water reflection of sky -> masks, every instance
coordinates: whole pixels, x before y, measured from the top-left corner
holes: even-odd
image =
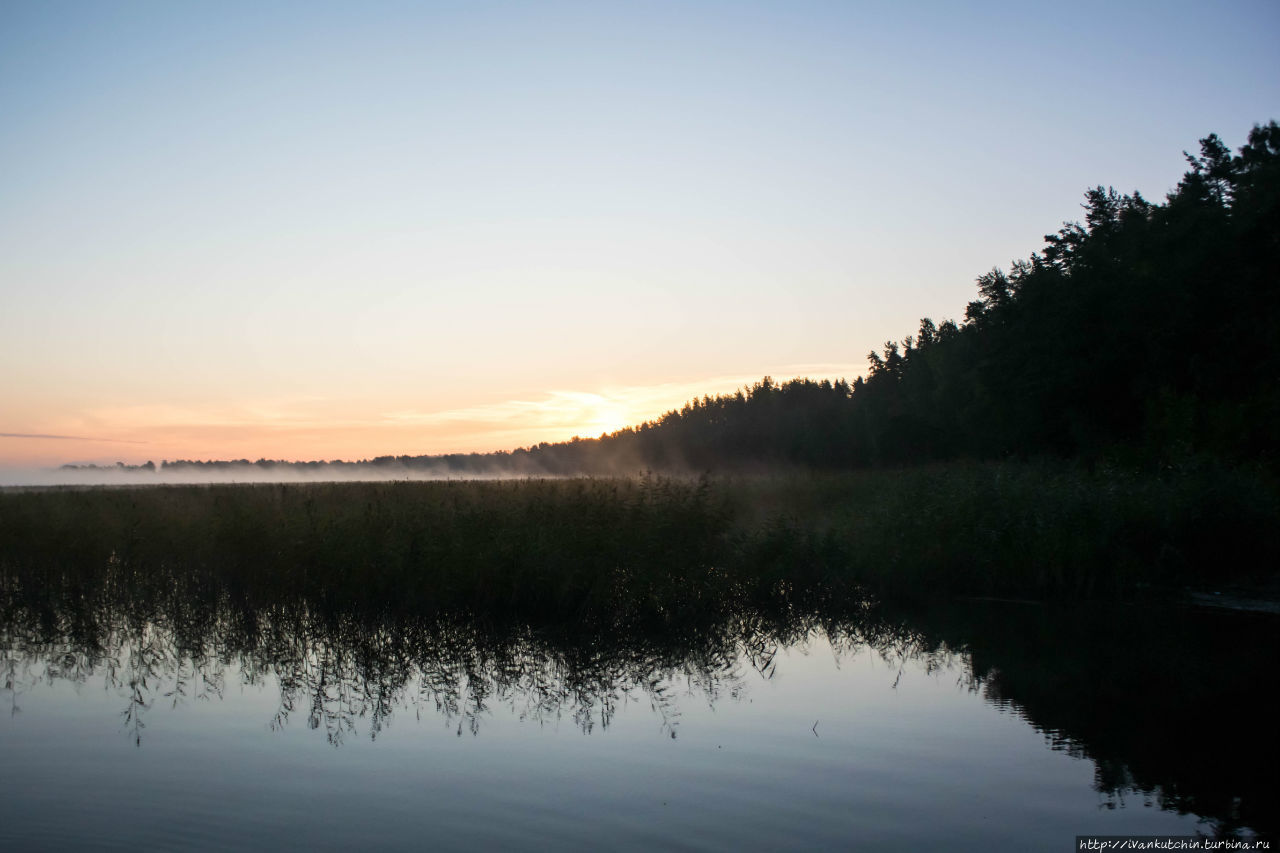
[[[1113,810],[1094,788],[1094,763],[1047,748],[1046,738],[1015,713],[984,701],[961,656],[938,652],[905,660],[815,632],[806,643],[781,647],[762,674],[760,658],[728,660],[720,670],[668,670],[657,684],[623,686],[615,692],[607,727],[570,714],[530,713],[529,694],[518,689],[493,697],[477,715],[441,713],[416,676],[401,690],[391,717],[374,738],[368,709],[332,748],[323,723],[312,730],[305,696],[280,725],[281,681],[271,673],[248,685],[239,662],[225,664],[218,692],[199,699],[198,678],[187,668],[187,698],[175,704],[173,672],[147,683],[147,708],[132,720],[129,678],[106,688],[101,666],[81,684],[40,678],[41,668],[28,659],[9,695],[21,710],[0,724],[10,794],[0,808],[4,836],[16,846],[347,847],[531,846],[565,848],[638,847],[738,849],[905,847],[1060,849],[1078,834],[1191,833],[1197,819],[1146,807],[1140,794]]]

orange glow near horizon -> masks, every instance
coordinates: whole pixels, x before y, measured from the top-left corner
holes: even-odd
[[[594,391],[552,391],[532,399],[509,399],[435,410],[407,409],[384,402],[379,406],[311,398],[188,407],[150,404],[101,407],[43,422],[37,428],[0,435],[0,466],[46,466],[65,464],[105,464],[188,459],[358,460],[388,455],[428,455],[509,450],[545,442],[565,441],[577,436],[591,438],[651,420],[703,394],[726,394],[758,381],[762,376],[724,376],[678,382],[605,388]],[[854,375],[853,365],[792,365],[794,375],[837,377]]]

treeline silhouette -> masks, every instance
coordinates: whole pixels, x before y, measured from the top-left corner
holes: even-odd
[[[1280,246],[1280,125],[1254,126],[1247,143],[1234,155],[1215,134],[1205,138],[1176,189],[1160,204],[1100,186],[1086,192],[1084,222],[1068,223],[1027,259],[982,275],[962,321],[923,319],[917,332],[869,354],[869,373],[850,382],[802,379],[779,383],[769,377],[732,395],[703,396],[650,422],[605,435],[496,453],[382,457],[358,462],[164,462],[163,469],[290,466],[314,470],[358,466],[460,473],[572,474],[791,465],[838,469],[964,458],[1047,455],[1166,462],[1197,455],[1274,465],[1280,437]]]
[[[1204,139],[1179,185],[1161,205],[1098,186],[1085,194],[1085,223],[1070,223],[1046,238],[1045,250],[981,276],[963,322],[922,320],[917,333],[869,354],[869,374],[850,383],[800,379],[778,385],[769,378],[739,393],[695,400],[653,422],[614,434],[577,452],[591,460],[594,450],[658,467],[682,464],[699,468],[750,461],[848,467],[976,457],[1048,455],[1172,460],[1198,453],[1233,460],[1274,460],[1280,441],[1280,240],[1280,125],[1255,126],[1245,146],[1234,156],[1215,134]],[[565,452],[563,447],[539,449],[554,460]]]

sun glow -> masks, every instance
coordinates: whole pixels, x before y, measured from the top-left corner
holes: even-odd
[[[615,432],[633,424],[629,410],[622,404],[605,399],[595,407],[588,434],[594,436],[602,434]]]

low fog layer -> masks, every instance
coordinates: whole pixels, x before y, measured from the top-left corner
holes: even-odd
[[[210,470],[189,468],[148,470],[99,468],[0,468],[0,487],[107,486],[176,484],[333,482],[371,481],[508,479],[532,476],[556,476],[545,472],[522,472],[501,470],[461,472],[444,467],[411,469],[397,466],[370,466],[346,465],[339,468],[327,466],[316,470],[286,466],[265,469],[251,464]]]

